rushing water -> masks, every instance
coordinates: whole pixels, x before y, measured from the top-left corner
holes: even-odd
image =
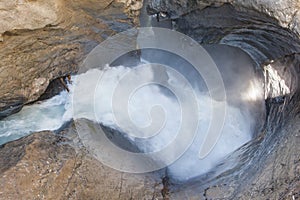
[[[132,80],[146,80],[150,82],[160,78],[166,84],[183,91],[188,89],[187,85],[173,75],[171,71],[165,70],[154,71],[148,66],[137,67],[136,64],[147,64],[137,62],[134,66],[116,62],[114,67],[105,67],[101,70],[93,69],[79,75],[72,77],[73,82],[70,86],[70,93],[64,92],[48,100],[24,107],[21,111],[0,121],[0,145],[37,131],[46,130],[56,130],[69,120],[84,118],[104,125],[120,132],[142,152],[158,152],[176,138],[181,122],[181,113],[182,109],[190,107],[188,97],[181,102],[176,98],[176,94],[164,87],[154,84],[149,84],[138,88],[128,99],[128,109],[121,106],[122,98],[112,101],[115,89],[119,87],[120,91],[126,91],[130,85],[125,84],[117,86],[124,75],[130,72]],[[198,126],[195,137],[190,146],[181,157],[168,167],[168,175],[174,179],[184,181],[206,173],[210,171],[231,153],[252,139],[256,132],[263,125],[264,101],[263,86],[262,81],[257,73],[251,59],[240,50],[225,46],[205,47],[217,64],[225,85],[227,97],[225,123],[220,137],[211,153],[203,159],[199,159],[199,149],[203,143],[212,117],[212,106],[219,106],[218,100],[211,98],[202,78],[197,76],[192,67],[185,61],[178,59],[173,55],[163,52],[143,51],[142,57],[152,63],[160,63],[172,67],[189,80],[195,93],[197,103],[199,108],[198,113]],[[136,126],[145,127],[152,123],[151,112],[156,104],[163,108],[164,123],[158,134],[143,140],[139,138],[148,136],[136,130]],[[144,12],[141,16],[141,23],[146,26],[156,26],[156,18],[146,16],[144,6]],[[155,162],[163,162],[174,155],[169,154],[155,157]],[[163,21],[159,26],[171,28],[171,21]],[[91,86],[99,84],[101,86],[91,91]],[[74,94],[75,87],[80,93]],[[129,113],[129,120],[125,113]],[[159,115],[155,118],[163,117]]]
[[[66,122],[71,118],[65,118],[64,114],[66,110],[65,107],[66,102],[68,102],[70,98],[68,93],[64,90],[61,94],[52,98],[42,102],[38,102],[34,104],[23,107],[21,111],[4,119],[0,121],[0,144],[3,144],[9,141],[15,140],[19,138],[34,132],[45,130],[56,130],[62,126]]]
[[[179,103],[175,95],[166,88],[153,84],[146,85],[137,89],[128,100],[128,112],[132,123],[128,123],[128,118],[124,114],[124,108],[120,106],[112,107],[112,102],[114,91],[124,74],[131,73],[134,80],[155,80],[159,74],[159,79],[165,79],[165,83],[176,87],[180,90],[186,90],[186,85],[172,75],[172,71],[154,71],[145,64],[140,67],[130,67],[126,66],[106,67],[102,70],[92,69],[82,74],[73,77],[73,83],[70,87],[70,93],[64,92],[48,100],[24,107],[22,111],[0,121],[0,140],[1,144],[41,130],[56,130],[69,120],[83,118],[97,122],[124,133],[126,138],[137,146],[141,152],[153,152],[158,151],[167,145],[175,138],[181,123],[181,109],[190,106],[188,99]],[[195,139],[191,145],[183,155],[168,168],[168,173],[172,178],[182,181],[209,172],[228,155],[252,139],[256,124],[255,119],[257,115],[255,107],[261,108],[261,103],[252,105],[253,98],[263,98],[262,85],[257,85],[258,81],[251,65],[244,63],[239,63],[226,69],[225,61],[221,62],[223,66],[223,76],[228,96],[227,110],[224,127],[221,136],[212,152],[202,160],[198,158],[199,148],[202,144],[211,119],[212,105],[218,106],[218,101],[211,99],[204,87],[199,82],[200,78],[193,77],[186,67],[182,67],[183,62],[177,61],[177,70],[188,76],[192,83],[196,96],[199,108],[199,124]],[[141,133],[136,133],[135,126],[146,126],[151,123],[150,111],[154,105],[160,105],[164,110],[165,123],[158,134],[145,141],[134,136],[142,137]],[[228,81],[234,73],[236,66],[240,70],[236,77],[235,81]],[[158,163],[163,161],[172,155],[164,155],[156,158]],[[122,84],[119,89],[125,92],[130,85]],[[90,86],[96,84],[101,85],[94,91],[90,91]],[[82,92],[72,100],[74,89]],[[123,99],[116,99],[114,104],[118,106]],[[165,54],[165,58],[172,55]],[[158,60],[162,57],[158,56]]]

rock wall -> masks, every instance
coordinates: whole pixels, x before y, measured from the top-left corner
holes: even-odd
[[[233,163],[237,163],[232,169],[222,173],[213,172],[183,185],[178,185],[171,188],[170,199],[296,199],[300,197],[299,191],[300,185],[300,164],[299,145],[300,139],[299,135],[300,131],[299,116],[300,101],[299,64],[300,60],[299,55],[300,50],[299,29],[299,1],[295,0],[279,1],[263,0],[253,1],[231,0],[202,1],[182,0],[153,0],[148,7],[148,12],[152,14],[160,12],[166,13],[171,17],[176,29],[190,36],[202,44],[219,43],[239,47],[248,53],[257,63],[257,70],[264,72],[267,115],[265,127],[257,138],[234,153],[221,165],[229,166]]]
[[[243,11],[255,11],[260,13],[265,14],[277,20],[282,27],[288,28],[293,31],[299,35],[300,31],[299,22],[300,24],[300,15],[299,11],[300,5],[300,0],[280,0],[276,1],[270,0],[257,0],[253,1],[243,0],[154,0],[150,2],[149,11],[153,13],[160,12],[165,12],[169,13],[172,18],[177,18],[190,12],[196,9],[203,9],[209,6],[218,7],[225,4],[230,4],[234,6],[236,10]]]
[[[10,31],[16,29],[33,29],[42,28],[46,26],[46,25],[55,24],[59,23],[59,14],[63,12],[60,11],[62,1],[57,0],[53,1],[40,0],[36,1],[18,0],[5,0],[0,2],[0,16],[1,20],[0,25],[0,34],[2,34],[6,31]]]
[[[1,189],[0,198],[7,199],[51,199],[168,199],[226,199],[230,198],[241,199],[287,199],[299,198],[300,179],[299,144],[300,140],[299,69],[299,0],[258,0],[254,1],[238,0],[152,0],[148,9],[149,13],[166,12],[177,23],[178,29],[203,43],[222,43],[237,46],[248,52],[257,62],[261,70],[265,69],[267,83],[268,127],[258,138],[234,154],[232,159],[240,159],[237,166],[231,170],[219,175],[214,180],[207,177],[182,185],[172,185],[167,187],[160,174],[134,176],[117,172],[104,166],[92,158],[81,145],[73,129],[61,131],[59,136],[49,132],[38,133],[4,145],[0,147],[0,183]],[[87,53],[103,40],[111,35],[136,25],[136,17],[141,6],[141,1],[79,0],[56,0],[51,2],[40,0],[17,0],[11,1],[5,0],[0,2],[0,15],[1,19],[0,26],[1,41],[0,46],[0,118],[18,111],[24,104],[35,101],[44,92],[51,81],[75,72]],[[284,78],[289,91],[283,86],[278,77]],[[278,95],[285,98],[273,99]],[[286,75],[290,69],[293,75]],[[276,69],[277,74],[270,69]]]
[[[82,146],[74,129],[71,124],[68,129],[56,135],[52,132],[46,131],[34,134],[16,141],[8,143],[0,148],[0,184],[1,190],[0,195],[0,199],[6,200],[15,199],[99,199],[103,200],[120,199],[162,199],[161,191],[163,187],[159,173],[145,174],[140,175],[123,173],[105,166],[91,156]]]
[[[279,96],[279,101],[275,98],[267,98],[268,115],[266,127],[258,137],[231,155],[223,165],[229,164],[233,162],[239,163],[235,167],[221,174],[213,174],[214,178],[209,176],[199,177],[199,179],[184,185],[178,185],[171,189],[170,196],[171,199],[265,199],[296,199],[300,197],[299,189],[300,187],[300,156],[299,154],[300,148],[298,144],[300,141],[300,111],[300,89],[298,86],[300,83],[299,75],[300,69],[300,54],[295,54],[290,56],[286,56],[271,63],[264,65],[277,69],[282,69],[282,71],[278,71],[278,75],[282,75],[286,72],[286,85],[282,84],[278,86],[278,81],[268,83],[275,84],[273,88],[281,88],[277,91],[284,91],[285,86],[291,89],[289,94]],[[273,91],[266,94],[273,95]],[[276,78],[271,80],[277,80]]]
[[[0,119],[21,109],[24,104],[37,100],[44,92],[51,81],[59,77],[62,77],[76,72],[78,67],[87,54],[98,44],[109,36],[121,31],[127,30],[135,25],[134,18],[127,16],[131,9],[123,3],[107,0],[90,0],[86,1],[72,0],[64,0],[46,1],[42,0],[30,1],[17,0],[13,1],[0,1],[0,33],[3,41],[0,44]]]

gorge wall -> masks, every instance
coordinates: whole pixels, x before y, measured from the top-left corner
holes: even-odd
[[[107,168],[92,157],[82,145],[72,124],[81,122],[73,122],[58,133],[47,132],[37,133],[4,145],[0,147],[0,165],[1,187],[0,198],[7,199],[25,198],[48,199],[88,199],[189,199],[287,199],[300,198],[300,146],[300,93],[299,84],[300,62],[300,25],[299,0],[282,0],[278,1],[266,0],[251,1],[241,0],[151,0],[147,9],[150,14],[165,13],[171,19],[174,28],[190,36],[202,44],[220,43],[239,47],[249,54],[257,64],[257,70],[261,70],[265,77],[265,90],[267,113],[265,129],[256,139],[240,149],[228,158],[228,165],[237,160],[237,164],[230,170],[216,176],[204,176],[183,185],[168,182],[164,177],[164,172],[135,176],[121,173]],[[0,1],[0,119],[20,110],[23,105],[36,101],[46,90],[49,84],[54,80],[77,72],[79,66],[87,54],[99,43],[112,35],[137,25],[139,12],[142,7],[142,1],[79,0],[31,1],[21,0],[7,1]]]
[[[265,129],[256,140],[243,147],[228,158],[228,164],[237,160],[239,164],[232,169],[211,179],[209,175],[198,179],[186,186],[177,187],[171,194],[171,198],[188,198],[219,199],[284,199],[299,197],[299,148],[294,141],[299,142],[299,28],[299,1],[223,1],[155,0],[150,2],[147,9],[151,14],[162,13],[170,17],[174,28],[190,36],[202,44],[208,44],[219,43],[239,47],[250,55],[257,64],[257,71],[264,71],[265,81],[265,92],[267,111],[267,120]]]
[[[1,59],[0,70],[0,119],[21,109],[24,104],[32,102],[38,99],[45,91],[50,82],[53,80],[76,72],[79,65],[87,54],[98,44],[109,36],[134,26],[134,14],[122,3],[102,0],[80,1],[69,1],[59,0],[50,2],[41,0],[35,1],[2,1],[0,4],[0,33],[1,37],[0,48],[0,55]]]

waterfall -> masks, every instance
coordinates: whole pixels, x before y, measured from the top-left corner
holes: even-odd
[[[0,121],[0,143],[4,143],[40,130],[56,130],[69,120],[84,118],[103,125],[121,133],[139,149],[141,153],[158,152],[175,140],[182,121],[182,113],[186,110],[192,114],[183,120],[190,121],[197,120],[197,126],[194,137],[190,144],[175,162],[167,163],[174,158],[184,141],[179,141],[169,153],[152,157],[153,161],[159,163],[166,163],[169,177],[179,181],[185,181],[211,171],[231,153],[252,139],[254,133],[262,125],[258,123],[264,110],[263,86],[255,70],[254,64],[249,56],[239,49],[224,45],[206,46],[205,48],[216,63],[223,79],[227,96],[225,122],[220,136],[211,152],[204,158],[199,158],[199,151],[206,137],[206,133],[209,128],[212,117],[212,111],[214,107],[222,106],[219,100],[211,97],[203,77],[199,76],[191,64],[177,55],[159,50],[151,49],[141,51],[141,60],[135,66],[127,66],[125,62],[113,67],[100,65],[100,69],[92,69],[72,77],[73,83],[70,87],[70,93],[63,91],[58,95],[48,100],[24,107],[20,112]],[[144,12],[141,16],[141,21],[146,25],[160,25],[154,17],[147,17]],[[162,125],[150,137],[148,132],[140,131],[155,121],[157,126]],[[199,110],[192,111],[190,96],[185,96],[192,91],[195,98],[195,102]],[[152,68],[150,63],[157,63],[171,67],[168,69]],[[135,82],[121,82],[125,75]],[[166,26],[170,26],[171,22],[167,20],[162,23]],[[141,83],[146,82],[151,84],[134,85],[136,83]],[[181,99],[177,99],[179,94],[173,91],[180,91]],[[85,144],[94,143],[98,141],[86,141]],[[192,115],[193,111],[197,115],[198,120]],[[134,88],[129,95],[125,92]],[[187,126],[183,128],[189,131],[190,127]],[[116,90],[120,96],[115,97]],[[183,80],[189,80],[188,84]],[[160,85],[154,84],[159,81]]]

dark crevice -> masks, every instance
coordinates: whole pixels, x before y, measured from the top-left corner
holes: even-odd
[[[42,101],[50,98],[56,95],[57,95],[64,90],[68,90],[66,88],[66,84],[70,83],[69,82],[69,80],[68,76],[63,76],[65,77],[60,77],[55,79],[51,81],[46,90],[38,99],[37,101]]]

